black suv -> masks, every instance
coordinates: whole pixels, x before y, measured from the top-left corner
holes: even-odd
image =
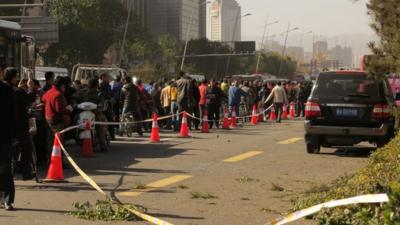
[[[319,75],[306,105],[305,113],[306,117],[305,124],[305,138],[308,153],[316,154],[320,152],[320,147],[351,146],[366,141],[373,143],[380,147],[388,143],[398,129],[399,123],[397,107],[387,79],[377,79],[369,78],[366,73],[355,71],[336,71],[334,72],[324,72]]]

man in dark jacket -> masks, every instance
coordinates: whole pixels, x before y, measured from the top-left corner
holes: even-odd
[[[200,93],[197,81],[194,79],[193,78],[192,83],[193,103],[195,103],[192,106],[192,112],[193,112],[195,117],[200,118],[201,115],[200,110],[199,104],[200,98]],[[197,119],[193,120],[194,129],[199,130],[200,120]]]
[[[209,123],[210,128],[212,129],[214,121],[217,128],[219,128],[220,112],[221,103],[224,95],[220,87],[218,87],[216,82],[214,79],[210,81],[210,86],[212,87],[208,89],[207,94],[207,99],[209,99],[208,106],[207,104],[209,118],[210,122]]]
[[[20,160],[18,160],[18,167],[23,176],[23,180],[30,180],[35,177],[33,173],[33,160],[32,156],[34,149],[32,138],[29,132],[29,128],[28,107],[32,104],[35,99],[35,95],[33,95],[33,83],[30,79],[26,84],[22,81],[17,89],[17,79],[18,71],[13,68],[7,68],[5,74],[4,83],[14,90],[16,105],[16,115],[18,119],[16,122],[17,139],[19,143],[22,151],[17,153],[16,158]],[[28,93],[28,94],[24,88],[27,83]]]
[[[100,75],[100,79],[99,90],[101,98],[104,99],[105,106],[103,110],[105,110],[103,112],[109,122],[114,122],[114,115],[112,105],[113,107],[113,93],[111,89],[110,82],[109,74],[105,73],[104,73]],[[112,139],[116,139],[115,138],[114,126],[108,126],[108,129]]]
[[[0,125],[1,123],[0,132],[0,203],[2,207],[7,210],[13,210],[13,205],[15,197],[15,189],[13,176],[12,171],[12,166],[13,144],[17,142],[16,139],[16,135],[15,100],[14,93],[13,89],[9,86],[2,82],[4,75],[5,65],[0,65],[0,100],[2,107],[0,111]]]
[[[307,100],[308,97],[305,89],[303,84],[299,82],[296,96],[297,112],[297,117],[302,117],[304,116],[305,104]]]
[[[194,102],[193,89],[192,83],[190,78],[186,76],[185,72],[181,71],[180,74],[180,79],[176,81],[178,96],[177,101],[178,107],[178,111],[181,112],[185,111],[190,114],[192,113],[193,107],[196,103]],[[191,121],[189,117],[187,121],[190,127]]]
[[[52,72],[46,72],[45,74],[45,78],[46,82],[42,89],[43,92],[45,93],[52,88],[52,86],[54,83],[55,78],[55,74]]]
[[[121,105],[123,106],[122,113],[122,118],[125,118],[126,113],[132,113],[134,116],[136,121],[141,121],[143,120],[142,111],[139,102],[140,100],[138,87],[132,83],[132,78],[127,76],[126,77],[122,79],[124,84],[121,93]],[[137,126],[137,131],[140,136],[144,135],[143,134],[142,129],[142,123],[138,123]]]

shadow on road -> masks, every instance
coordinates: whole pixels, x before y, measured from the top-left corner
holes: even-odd
[[[56,210],[44,209],[40,209],[24,208],[17,208],[16,211],[20,211],[35,212],[51,213],[55,213],[64,214],[69,213],[69,211],[61,210]]]
[[[326,152],[322,152],[319,154],[324,155],[330,155],[340,157],[360,158],[367,158],[377,149],[373,147],[340,147],[342,148],[338,148],[333,152],[328,153]]]
[[[148,214],[150,215],[157,218],[167,218],[180,219],[197,220],[203,220],[206,218],[202,217],[196,217],[184,216],[169,214],[165,214],[156,213],[152,214]]]

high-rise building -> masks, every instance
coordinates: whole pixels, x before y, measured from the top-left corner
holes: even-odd
[[[214,0],[211,5],[210,10],[210,35],[209,39],[212,41],[230,42],[235,41],[241,41],[241,8],[239,4],[238,4],[236,0]]]
[[[202,12],[201,8],[202,0],[147,0],[146,26],[152,35],[156,37],[165,34],[169,34],[175,37],[179,40],[194,39],[201,37],[201,25],[202,21],[201,16]]]
[[[328,53],[328,42],[326,41],[318,41],[313,44],[313,54],[315,57],[322,56],[326,57]]]
[[[304,58],[304,49],[303,47],[299,47],[291,46],[286,48],[286,54],[294,60],[300,63],[303,62]]]
[[[340,66],[347,68],[352,68],[353,66],[353,52],[351,47],[343,47],[339,45],[338,45],[328,51],[330,52],[329,57],[330,59],[339,61],[340,62]]]
[[[200,14],[199,30],[200,34],[199,35],[200,38],[206,38],[207,36],[207,0],[200,0],[199,3],[199,16]]]

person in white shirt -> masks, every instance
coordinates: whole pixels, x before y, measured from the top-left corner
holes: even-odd
[[[276,122],[279,123],[281,122],[281,117],[282,113],[283,105],[288,103],[288,100],[287,95],[285,90],[282,86],[281,82],[277,82],[277,84],[272,90],[270,94],[266,100],[265,103],[266,104],[272,100],[273,102],[275,111],[277,115]]]

